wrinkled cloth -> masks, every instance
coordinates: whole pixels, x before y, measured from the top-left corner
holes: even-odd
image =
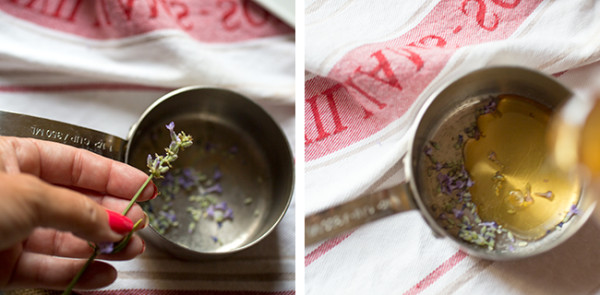
[[[1,1],[0,7],[0,109],[64,122],[97,130],[124,138],[146,108],[163,95],[177,88],[196,85],[224,88],[243,94],[263,106],[283,129],[290,144],[294,147],[294,95],[295,31],[250,0],[216,1],[101,1],[57,0],[53,1]],[[149,244],[144,254],[131,261],[111,262],[118,270],[118,280],[108,287],[82,294],[202,294],[212,292],[278,294],[295,294],[294,226],[295,198],[286,215],[272,234],[250,249],[223,259],[199,262],[188,262],[177,259]]]
[[[600,6],[597,1],[506,1],[452,0],[430,1],[306,1],[305,98],[305,216],[354,199],[360,195],[390,187],[406,180],[402,160],[409,147],[412,127],[418,113],[432,95],[449,83],[474,70],[497,65],[513,65],[534,69],[553,76],[576,93],[585,96],[600,83]],[[600,293],[598,268],[600,264],[598,248],[600,228],[591,220],[575,235],[555,249],[533,258],[508,262],[493,262],[468,256],[447,239],[437,239],[418,212],[411,211],[373,222],[329,240],[305,247],[305,274],[306,294],[585,294]]]

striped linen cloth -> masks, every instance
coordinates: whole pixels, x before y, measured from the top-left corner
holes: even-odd
[[[305,214],[308,215],[352,199],[359,195],[395,185],[404,179],[401,159],[408,149],[408,131],[425,100],[444,85],[473,70],[494,65],[515,65],[533,68],[554,76],[577,93],[587,93],[600,82],[600,3],[596,1],[502,0],[375,1],[307,0],[305,4],[306,65],[305,90]],[[600,257],[599,253],[600,229],[594,222],[588,222],[576,235],[560,246],[542,255],[520,261],[494,262],[470,257],[445,239],[436,239],[418,212],[414,211],[385,218],[334,238],[305,248],[305,294],[600,294]]]
[[[226,88],[246,95],[264,107],[282,127],[292,147],[294,143],[294,65],[295,61],[294,30],[251,1],[244,0],[170,1],[105,1],[52,0],[48,1],[0,1],[0,109],[47,118],[98,130],[124,138],[145,109],[165,93],[180,87],[198,85]],[[85,292],[80,294],[295,294],[294,225],[295,200],[291,202],[288,213],[273,233],[258,244],[238,254],[219,260],[200,262],[184,262],[159,251],[148,243],[146,253],[133,260],[112,263],[118,269],[118,280],[104,289]]]

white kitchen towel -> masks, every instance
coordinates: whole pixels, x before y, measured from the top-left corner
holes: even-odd
[[[533,68],[554,76],[576,92],[587,92],[600,78],[600,5],[597,1],[499,0],[383,1],[330,1],[305,1],[306,26],[305,145],[305,214],[311,214],[352,199],[360,195],[400,183],[404,178],[400,161],[408,147],[408,131],[421,107],[432,94],[448,83],[471,71],[492,65],[515,65]],[[511,262],[491,262],[470,257],[453,247],[449,241],[435,237],[417,212],[409,212],[374,222],[330,240],[305,248],[306,294],[583,294],[599,292],[600,252],[596,251],[600,231],[593,222],[588,223],[578,234],[553,251],[527,260]]]
[[[246,95],[264,107],[282,127],[293,148],[294,144],[294,95],[295,31],[250,0],[214,0],[198,1],[176,0],[130,0],[108,1],[60,0],[28,1],[0,1],[0,109],[52,119],[98,130],[124,138],[145,109],[168,91],[184,86],[199,85],[226,88]],[[117,281],[109,287],[86,294],[295,294],[294,228],[295,206],[294,200],[285,217],[273,233],[260,243],[241,253],[219,260],[200,262],[186,262],[178,260],[148,245],[147,252],[134,260],[113,263],[119,272]]]

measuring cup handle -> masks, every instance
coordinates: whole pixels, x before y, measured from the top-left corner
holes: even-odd
[[[344,232],[369,222],[400,212],[414,208],[409,198],[409,192],[408,183],[403,183],[394,187],[375,193],[361,196],[353,200],[323,211],[316,213],[305,218],[305,241],[306,245],[310,245],[319,241],[336,236]]]
[[[124,152],[123,152],[126,141],[118,137],[90,129],[56,121],[26,115],[0,111],[0,135],[5,136],[27,137],[56,142],[76,147],[85,149],[109,158],[120,161],[124,161]]]

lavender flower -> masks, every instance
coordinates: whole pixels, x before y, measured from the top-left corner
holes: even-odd
[[[189,168],[185,168],[184,170],[183,168],[183,175],[179,177],[179,183],[183,188],[187,190],[196,184],[197,180],[197,178],[193,170]]]
[[[176,221],[176,215],[175,213],[170,211],[168,212],[164,211],[160,211],[159,214],[163,216],[169,220],[169,221],[174,222]]]
[[[483,222],[479,223],[480,226],[484,226],[489,227],[496,229],[498,228],[498,224],[494,221],[490,221],[492,222]]]
[[[224,214],[224,219],[226,219],[233,220],[234,216],[233,215],[233,210],[231,208],[227,208],[227,209]]]
[[[574,206],[573,204],[567,213],[567,217],[566,215],[565,219],[568,219],[575,215],[577,215],[581,214],[580,210],[576,207],[578,206],[574,204]]]
[[[464,212],[465,211],[461,210],[455,208],[451,210],[453,211],[453,213],[456,218],[462,218],[463,214],[464,216]]]
[[[216,167],[213,176],[213,180],[217,181],[217,180],[221,179],[222,175],[222,173],[218,167]]]
[[[166,151],[166,155],[161,155],[155,154],[154,158],[150,155],[148,156],[147,163],[149,169],[152,177],[157,178],[161,178],[163,174],[167,172],[171,167],[172,162],[178,159],[177,155],[180,149],[182,150],[192,145],[192,136],[187,135],[183,132],[176,134],[174,130],[175,125],[173,121],[165,126],[169,130],[171,138],[171,142],[168,148],[164,150]]]
[[[216,193],[221,194],[222,192],[222,187],[220,183],[217,183],[205,189],[204,194]]]
[[[554,195],[552,191],[548,191],[545,193],[535,193],[536,197],[537,196],[543,197],[547,199],[552,199]]]
[[[114,250],[114,243],[112,242],[100,242],[102,243],[98,243],[97,246],[99,248],[99,252],[102,254],[111,254]]]
[[[207,209],[206,212],[207,216],[211,218],[214,218],[215,214],[215,209],[216,209],[214,205],[210,205]]]
[[[474,185],[474,181],[472,181],[469,177],[467,180],[467,185],[466,183],[467,188],[469,188],[473,186]]]
[[[424,147],[424,151],[425,155],[430,156],[432,155],[432,151],[433,151],[431,147],[427,145],[427,146]]]
[[[172,162],[176,160],[178,151],[189,147],[193,144],[191,136],[187,135],[183,132],[176,134],[174,130],[175,125],[173,121],[165,126],[169,130],[172,142],[166,150],[166,154],[162,156],[155,154],[155,157],[148,155],[147,159],[147,164],[150,174],[144,183],[137,192],[131,199],[129,203],[123,212],[123,216],[127,214],[137,200],[143,190],[150,182],[154,178],[162,178],[162,174],[168,172]],[[140,219],[134,224],[133,229],[127,236],[120,241],[115,243],[110,242],[104,243],[98,243],[94,245],[90,244],[94,249],[93,254],[89,257],[87,262],[80,270],[71,281],[66,288],[62,295],[71,294],[72,290],[91,262],[95,260],[96,256],[100,253],[106,254],[119,252],[125,248],[129,242],[133,233],[144,219]],[[172,213],[160,212],[173,222],[175,219],[175,214]]]
[[[227,203],[224,201],[220,203],[215,206],[215,209],[219,210],[224,211],[228,209]]]
[[[491,113],[495,111],[497,107],[497,105],[496,101],[492,100],[481,110],[481,114],[486,114]]]

